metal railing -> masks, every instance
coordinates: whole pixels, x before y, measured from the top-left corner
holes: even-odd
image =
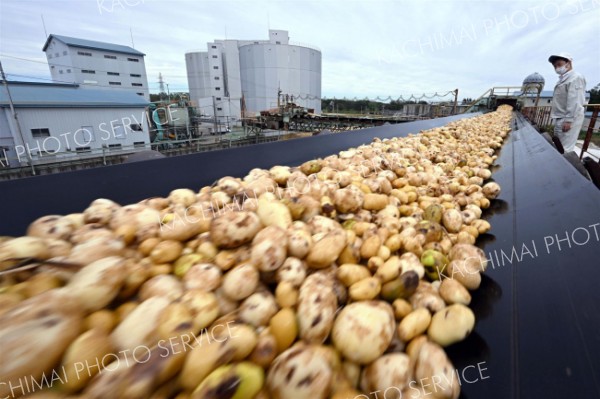
[[[552,126],[552,118],[550,117],[552,106],[534,106],[532,107],[522,107],[521,112],[526,119],[540,132],[550,131]],[[586,111],[591,111],[592,113],[589,123],[586,130],[586,135],[583,142],[579,159],[582,159],[585,153],[592,155],[595,159],[599,156],[590,153],[588,150],[594,134],[600,133],[600,126],[596,127],[599,111],[600,113],[600,104],[588,104],[586,107]]]

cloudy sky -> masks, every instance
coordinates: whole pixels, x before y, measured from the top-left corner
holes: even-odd
[[[9,78],[29,81],[31,77],[49,79],[50,75],[42,49],[46,36],[42,22],[43,15],[47,32],[95,40],[131,45],[131,28],[135,48],[147,54],[146,64],[151,92],[157,92],[159,71],[172,91],[187,91],[184,53],[194,49],[206,50],[206,43],[215,39],[268,39],[268,28],[288,30],[292,41],[314,45],[322,50],[322,95],[329,97],[393,97],[447,92],[456,88],[460,90],[459,97],[476,97],[492,86],[519,85],[527,74],[539,71],[546,79],[546,88],[551,90],[557,78],[547,59],[551,53],[566,51],[573,53],[575,69],[587,76],[588,89],[600,83],[600,0],[525,1],[491,0],[454,1],[382,0],[322,0],[316,1],[282,0],[259,1],[251,0],[0,0],[0,58]]]

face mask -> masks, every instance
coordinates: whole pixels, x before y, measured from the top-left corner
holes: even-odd
[[[568,71],[566,66],[567,65],[555,68],[556,73],[560,75],[561,75],[567,72]]]

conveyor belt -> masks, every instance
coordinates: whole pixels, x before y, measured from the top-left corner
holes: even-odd
[[[513,130],[500,153],[492,178],[502,186],[502,194],[484,215],[492,225],[492,230],[477,241],[492,259],[480,289],[473,293],[472,307],[477,317],[476,330],[464,341],[446,349],[461,375],[462,391],[461,398],[477,399],[600,398],[600,242],[595,232],[600,236],[600,191],[584,178],[517,113]],[[67,213],[83,209],[93,198],[106,197],[127,204],[154,195],[166,195],[171,189],[181,187],[197,188],[225,175],[241,176],[254,167],[269,167],[275,164],[296,164],[370,141],[374,137],[393,137],[445,124],[452,118],[380,127],[351,132],[178,157],[4,182],[0,183],[1,234],[22,234],[27,224],[38,216],[54,213]],[[480,363],[481,373],[472,367]]]
[[[479,242],[491,261],[481,287],[474,295],[472,304],[477,321],[474,333],[467,340],[447,349],[458,370],[482,361],[487,369],[482,375],[490,378],[462,385],[462,398],[517,398],[521,399],[600,398],[600,277],[600,243],[595,231],[600,235],[600,192],[571,165],[517,113],[517,130],[512,132],[502,149],[492,177],[502,186],[502,193],[485,215],[493,229]],[[468,378],[472,380],[480,376],[469,369]]]

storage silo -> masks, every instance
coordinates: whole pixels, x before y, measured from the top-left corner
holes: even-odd
[[[313,108],[317,114],[321,112],[321,53],[318,49],[307,46],[288,44],[287,37],[282,38],[282,40],[274,40],[271,34],[271,40],[267,42],[256,42],[244,44],[239,47],[240,61],[240,72],[243,92],[247,111],[254,112],[277,107],[278,93],[279,88],[282,94],[293,96],[293,102],[304,107]]]

